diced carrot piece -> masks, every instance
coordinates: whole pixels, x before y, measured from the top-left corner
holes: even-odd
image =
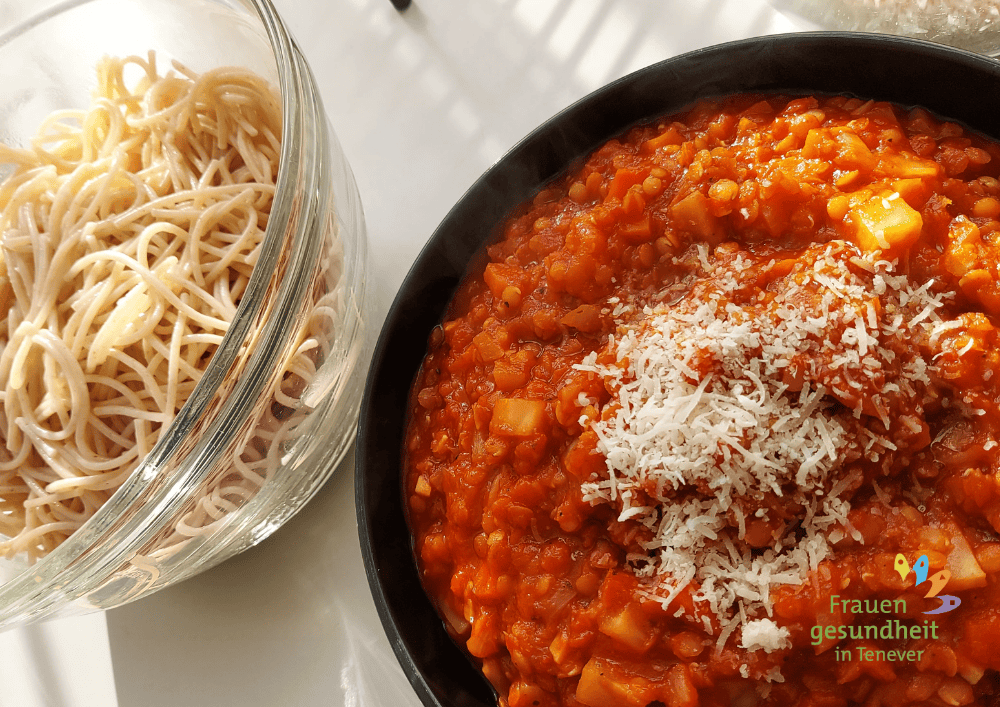
[[[514,398],[500,398],[494,405],[490,428],[490,433],[525,437],[544,432],[545,405],[543,401]]]
[[[996,669],[1000,668],[1000,653],[995,649],[1000,641],[1000,613],[993,609],[987,609],[970,612],[964,615],[962,620],[963,652],[973,656],[982,661],[986,667]],[[956,610],[956,614],[962,613]]]
[[[878,168],[888,176],[900,178],[936,178],[940,172],[940,166],[933,160],[921,158],[915,155],[883,155]]]
[[[848,187],[855,183],[861,176],[861,170],[852,170],[842,171],[839,175],[835,177],[834,182],[835,186],[842,188]]]
[[[601,326],[600,310],[597,306],[589,304],[584,304],[571,311],[562,317],[560,321],[567,326],[586,333],[594,333],[600,330]]]
[[[829,199],[827,205],[827,212],[829,217],[837,221],[841,221],[846,217],[850,204],[849,199],[846,195],[840,194]]]
[[[522,280],[523,276],[523,271],[519,266],[502,263],[490,263],[485,266],[484,279],[495,299],[500,299],[505,289],[509,286],[517,287],[523,292],[529,289]]]
[[[885,659],[878,657],[877,654],[872,654],[876,656],[873,660],[856,661],[856,665],[860,667],[861,674],[866,674],[882,682],[892,682],[896,680],[896,675],[894,670],[892,664]],[[876,650],[879,646],[873,642],[863,640],[853,644],[860,651]],[[842,675],[838,680],[844,680]],[[845,666],[850,664],[845,662]]]
[[[493,372],[494,382],[498,390],[508,392],[522,387],[530,380],[531,372],[537,359],[537,353],[531,349],[523,349],[496,360]]]
[[[597,436],[593,430],[587,429],[569,448],[564,454],[563,461],[565,470],[579,479],[586,479],[605,468],[605,463],[603,455],[597,453]]]
[[[671,126],[661,134],[642,143],[641,148],[642,154],[650,154],[658,149],[667,145],[679,145],[685,140],[675,126]]]
[[[923,224],[921,215],[901,198],[888,194],[874,196],[861,204],[851,209],[848,215],[854,227],[858,244],[863,251],[870,252],[880,250],[889,258],[894,257],[918,240]]]
[[[482,331],[473,338],[473,343],[485,362],[495,361],[503,356],[505,351],[499,344],[494,336],[488,332]]]
[[[640,220],[628,222],[621,224],[619,228],[619,232],[627,240],[632,243],[639,243],[649,241],[652,236],[651,218],[648,214]]]
[[[494,382],[498,390],[506,392],[513,391],[525,385],[529,379],[529,373],[515,361],[501,359],[497,361],[493,373]]]
[[[987,196],[976,201],[973,207],[973,215],[977,217],[996,219],[1000,214],[1000,201],[993,197]]]
[[[641,184],[645,178],[649,175],[649,169],[640,169],[622,168],[617,170],[609,186],[607,196],[612,198],[623,199],[630,187],[637,184]]]
[[[737,119],[735,115],[728,113],[723,113],[710,124],[707,131],[707,137],[722,140],[728,140],[731,136],[736,125]]]
[[[922,207],[929,197],[932,191],[929,185],[921,178],[906,178],[895,180],[892,185],[894,189],[907,204],[915,209]]]

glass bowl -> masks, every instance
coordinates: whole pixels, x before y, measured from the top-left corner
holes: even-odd
[[[0,561],[0,628],[46,617],[114,607],[139,598],[210,567],[268,536],[312,497],[344,455],[354,435],[368,353],[367,245],[362,211],[352,173],[330,128],[310,69],[269,0],[79,0],[5,3],[0,29],[0,80],[5,88],[0,107],[0,141],[25,146],[51,111],[86,106],[96,81],[95,67],[102,56],[156,55],[161,69],[175,59],[197,73],[223,66],[242,66],[266,78],[278,90],[283,117],[277,186],[258,258],[233,321],[195,389],[155,446],[110,499],[64,542],[33,564],[20,556]],[[303,360],[296,353],[305,329],[311,338],[308,374],[278,406],[282,383]],[[268,458],[257,475],[239,472],[263,456]]]
[[[993,56],[1000,54],[1000,2],[996,0],[771,0],[773,5],[781,11],[800,16],[824,29],[888,33],[932,41]]]

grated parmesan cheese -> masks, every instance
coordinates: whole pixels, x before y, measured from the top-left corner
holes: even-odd
[[[861,542],[861,536],[846,518],[851,505],[840,496],[853,484],[845,463],[865,458],[875,461],[896,447],[888,437],[891,401],[928,385],[927,364],[917,356],[903,360],[914,336],[933,337],[948,329],[936,314],[943,297],[932,292],[932,280],[915,289],[884,260],[874,261],[849,244],[837,242],[809,249],[773,297],[739,297],[760,275],[741,258],[721,266],[710,261],[707,247],[697,251],[704,279],[673,304],[644,309],[644,316],[618,318],[618,331],[606,344],[616,362],[605,366],[592,353],[576,368],[600,374],[613,397],[598,420],[586,421],[597,436],[606,471],[582,484],[585,501],[615,505],[619,521],[631,520],[643,524],[650,535],[628,559],[635,574],[651,579],[647,594],[667,606],[689,584],[698,610],[691,618],[717,637],[717,649],[738,633],[743,648],[770,652],[791,647],[788,631],[772,620],[771,594],[776,586],[802,583],[831,552],[831,543],[848,535]],[[772,521],[776,529],[769,547],[753,549],[746,540],[750,520]],[[796,519],[771,512],[784,505],[802,509]],[[888,364],[897,362],[904,375],[887,382]],[[881,432],[869,430],[871,418],[881,422]]]
[[[763,650],[768,653],[791,647],[790,633],[787,628],[779,627],[773,620],[766,618],[746,622],[743,627],[741,646],[748,650]]]

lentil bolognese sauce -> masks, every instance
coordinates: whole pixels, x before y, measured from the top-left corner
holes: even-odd
[[[413,390],[405,454],[404,492],[422,580],[449,631],[475,659],[506,705],[624,706],[993,704],[1000,692],[1000,436],[997,319],[1000,315],[1000,146],[923,111],[846,97],[804,98],[745,96],[705,103],[610,141],[506,222],[483,271],[465,280],[431,342]]]

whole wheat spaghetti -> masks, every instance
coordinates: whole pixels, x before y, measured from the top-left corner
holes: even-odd
[[[58,545],[94,514],[151,450],[193,390],[233,318],[252,271],[270,212],[278,166],[281,113],[276,93],[262,78],[242,68],[221,68],[198,75],[177,64],[165,75],[158,74],[152,53],[148,58],[105,59],[98,65],[98,84],[89,110],[51,114],[27,149],[0,146],[0,163],[13,163],[13,173],[0,184],[0,513],[0,553],[36,560]]]

